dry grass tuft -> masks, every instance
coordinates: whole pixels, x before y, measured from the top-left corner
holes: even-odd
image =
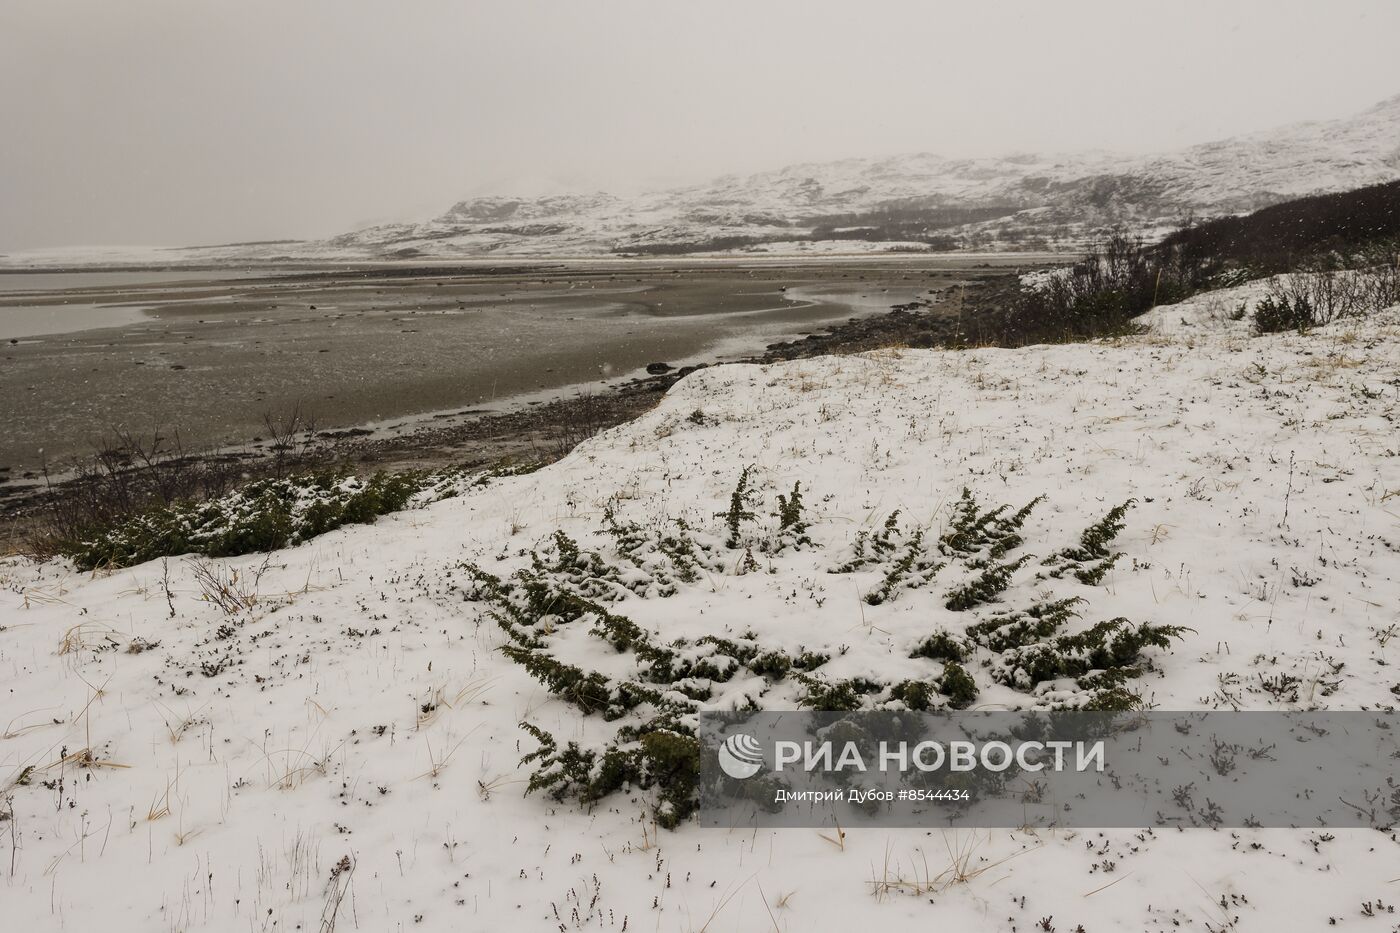
[[[266,561],[250,580],[246,578],[236,569],[228,569],[216,564],[192,558],[185,560],[202,592],[202,599],[217,606],[229,615],[252,610],[258,601],[257,584],[267,565]]]
[[[882,869],[878,876],[872,868],[871,892],[878,899],[901,893],[919,896],[937,893],[957,884],[966,884],[995,868],[1040,846],[1021,849],[1003,858],[992,861],[979,860],[975,865],[977,849],[991,836],[981,837],[975,831],[961,839],[955,831],[951,839],[947,831],[942,835],[949,862],[937,875],[931,872],[926,853],[917,849],[918,859],[917,864],[912,860],[908,870],[893,858],[892,848],[887,845]]]
[[[100,650],[104,648],[115,648],[119,644],[116,630],[102,622],[85,622],[73,626],[65,632],[60,642],[58,652],[60,656],[84,650]]]

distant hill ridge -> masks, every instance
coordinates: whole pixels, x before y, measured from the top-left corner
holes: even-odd
[[[1071,248],[1117,225],[1155,236],[1189,218],[1208,218],[1248,211],[1304,195],[1343,190],[1400,178],[1400,98],[1398,94],[1350,118],[1307,123],[1206,143],[1160,155],[1125,157],[1102,153],[1058,155],[1016,154],[998,158],[950,159],[929,153],[795,165],[750,175],[728,175],[703,184],[623,198],[601,193],[528,198],[486,197],[460,201],[432,222],[372,228],[335,239],[337,246],[368,251],[418,251],[424,255],[642,252],[703,250],[727,239],[747,248],[800,250],[822,240],[838,240],[855,249],[894,243],[952,248]]]
[[[952,159],[929,153],[799,164],[749,175],[727,175],[706,183],[623,197],[600,192],[527,197],[504,195],[463,199],[429,222],[380,225],[320,241],[233,245],[182,251],[180,260],[251,261],[283,258],[321,260],[510,256],[582,256],[733,251],[800,253],[825,251],[1078,249],[1118,227],[1154,239],[1186,222],[1243,213],[1302,196],[1340,191],[1400,179],[1400,94],[1347,118],[1301,123],[1148,156],[1125,156],[1096,152],[1054,155],[1019,153],[996,158]]]

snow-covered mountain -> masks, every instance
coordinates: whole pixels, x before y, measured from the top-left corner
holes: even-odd
[[[1400,95],[1347,119],[1299,124],[1146,157],[1125,157],[1099,152],[1054,156],[1028,155],[956,160],[928,154],[795,165],[754,175],[722,177],[705,184],[622,198],[601,194],[531,198],[493,197],[464,200],[428,223],[377,227],[333,239],[330,246],[367,255],[446,256],[488,253],[515,254],[697,251],[711,249],[810,249],[827,240],[849,247],[887,248],[892,244],[1003,248],[1068,245],[1120,224],[1149,235],[1183,220],[1247,211],[1301,195],[1353,188],[1400,177]]]
[[[517,197],[506,195],[465,199],[430,221],[375,226],[327,240],[161,251],[161,260],[465,258],[475,256],[550,256],[703,252],[727,250],[770,252],[914,249],[1019,249],[1074,248],[1116,226],[1151,237],[1185,221],[1248,211],[1306,194],[1344,190],[1400,178],[1400,99],[1399,95],[1345,119],[1297,124],[1151,156],[1124,156],[1101,152],[1054,155],[1019,154],[996,158],[950,159],[930,153],[794,165],[748,176],[725,176],[703,184],[623,197],[602,193]],[[0,261],[24,262],[19,254]]]

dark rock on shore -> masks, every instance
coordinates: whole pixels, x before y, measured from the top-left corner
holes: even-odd
[[[897,304],[886,314],[851,320],[797,340],[769,345],[763,355],[752,361],[766,363],[824,355],[854,353],[892,346],[916,348],[950,347],[1008,343],[1002,315],[1020,289],[1018,275],[999,274],[979,278],[963,286],[950,289],[937,299]]]

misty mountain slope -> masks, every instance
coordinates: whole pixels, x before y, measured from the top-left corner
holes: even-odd
[[[518,199],[498,197],[464,200],[430,223],[370,229],[331,241],[338,246],[392,254],[428,255],[699,251],[782,243],[790,249],[815,240],[845,240],[852,248],[893,243],[992,248],[1074,246],[1109,227],[1123,225],[1149,236],[1187,219],[1249,211],[1300,195],[1348,189],[1400,177],[1400,99],[1399,95],[1346,119],[1301,124],[1204,144],[1157,156],[1125,157],[1098,152],[1049,156],[1026,154],[980,159],[949,159],[930,153],[796,165],[746,176],[725,176],[703,184],[622,199],[604,194]]]
[[[1124,156],[1101,152],[952,159],[929,153],[799,164],[757,174],[724,176],[706,183],[622,197],[600,192],[531,197],[498,196],[466,198],[429,222],[380,225],[323,240],[128,252],[127,261],[191,262],[603,255],[746,251],[783,253],[825,250],[1077,249],[1110,229],[1122,227],[1146,237],[1157,237],[1185,221],[1246,212],[1299,196],[1345,190],[1400,178],[1400,98],[1399,94],[1348,118],[1297,124],[1150,156]],[[0,265],[44,265],[90,261],[91,250],[44,250],[0,257]]]

